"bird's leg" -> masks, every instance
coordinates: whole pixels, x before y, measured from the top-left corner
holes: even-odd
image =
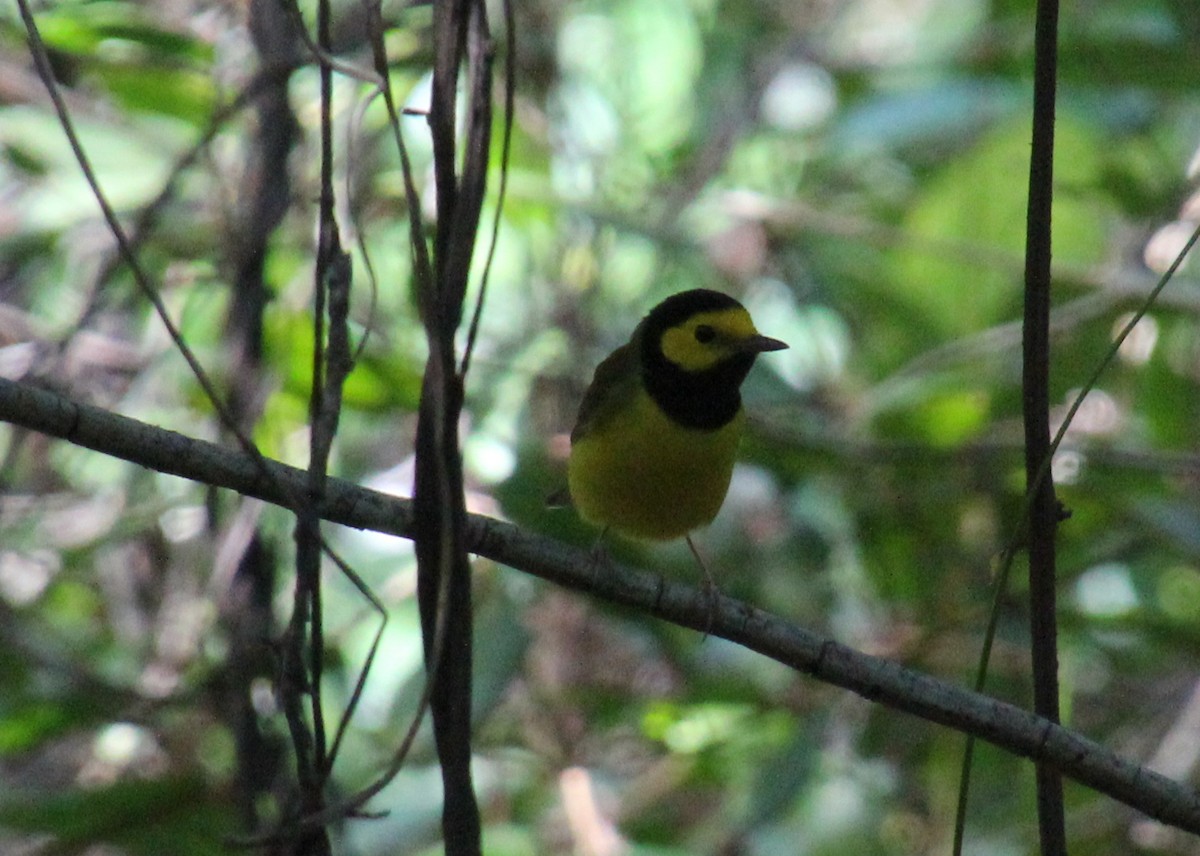
[[[590,549],[591,565],[591,571],[594,579],[599,577],[600,573],[604,566],[611,563],[612,558],[604,542],[609,527],[605,526],[602,530]]]
[[[604,540],[610,527],[606,525],[601,531],[596,540],[593,544],[590,551],[593,558],[597,560],[607,558],[608,552],[604,544]]]
[[[720,590],[708,567],[697,548],[690,534],[687,534],[685,539],[690,551],[700,567],[704,575],[703,588],[710,604],[704,634],[705,639],[710,633],[714,619],[718,597]]]

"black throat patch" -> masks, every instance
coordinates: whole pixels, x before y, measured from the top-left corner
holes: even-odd
[[[756,356],[752,353],[738,354],[702,372],[686,371],[665,358],[661,350],[661,332],[643,330],[641,362],[642,380],[649,395],[674,422],[689,428],[712,431],[725,426],[736,416],[741,407],[740,386],[752,366]]]

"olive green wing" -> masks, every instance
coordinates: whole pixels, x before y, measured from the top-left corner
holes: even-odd
[[[587,390],[581,403],[575,425],[571,433],[572,443],[577,441],[611,418],[634,400],[640,381],[640,368],[638,356],[637,336],[633,340],[617,349],[597,366],[591,383]]]

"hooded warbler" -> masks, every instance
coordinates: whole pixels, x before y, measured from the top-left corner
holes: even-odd
[[[675,294],[654,307],[639,324],[630,339],[600,363],[582,401],[572,434],[568,473],[568,493],[583,520],[636,539],[669,540],[685,536],[694,553],[689,532],[712,521],[726,497],[745,418],[739,389],[759,353],[787,348],[785,343],[759,334],[747,310],[737,300],[717,291],[697,289]]]

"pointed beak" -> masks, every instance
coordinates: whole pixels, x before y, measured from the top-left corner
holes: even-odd
[[[788,344],[780,340],[756,334],[743,342],[742,347],[746,352],[757,353],[780,350],[789,348]]]

